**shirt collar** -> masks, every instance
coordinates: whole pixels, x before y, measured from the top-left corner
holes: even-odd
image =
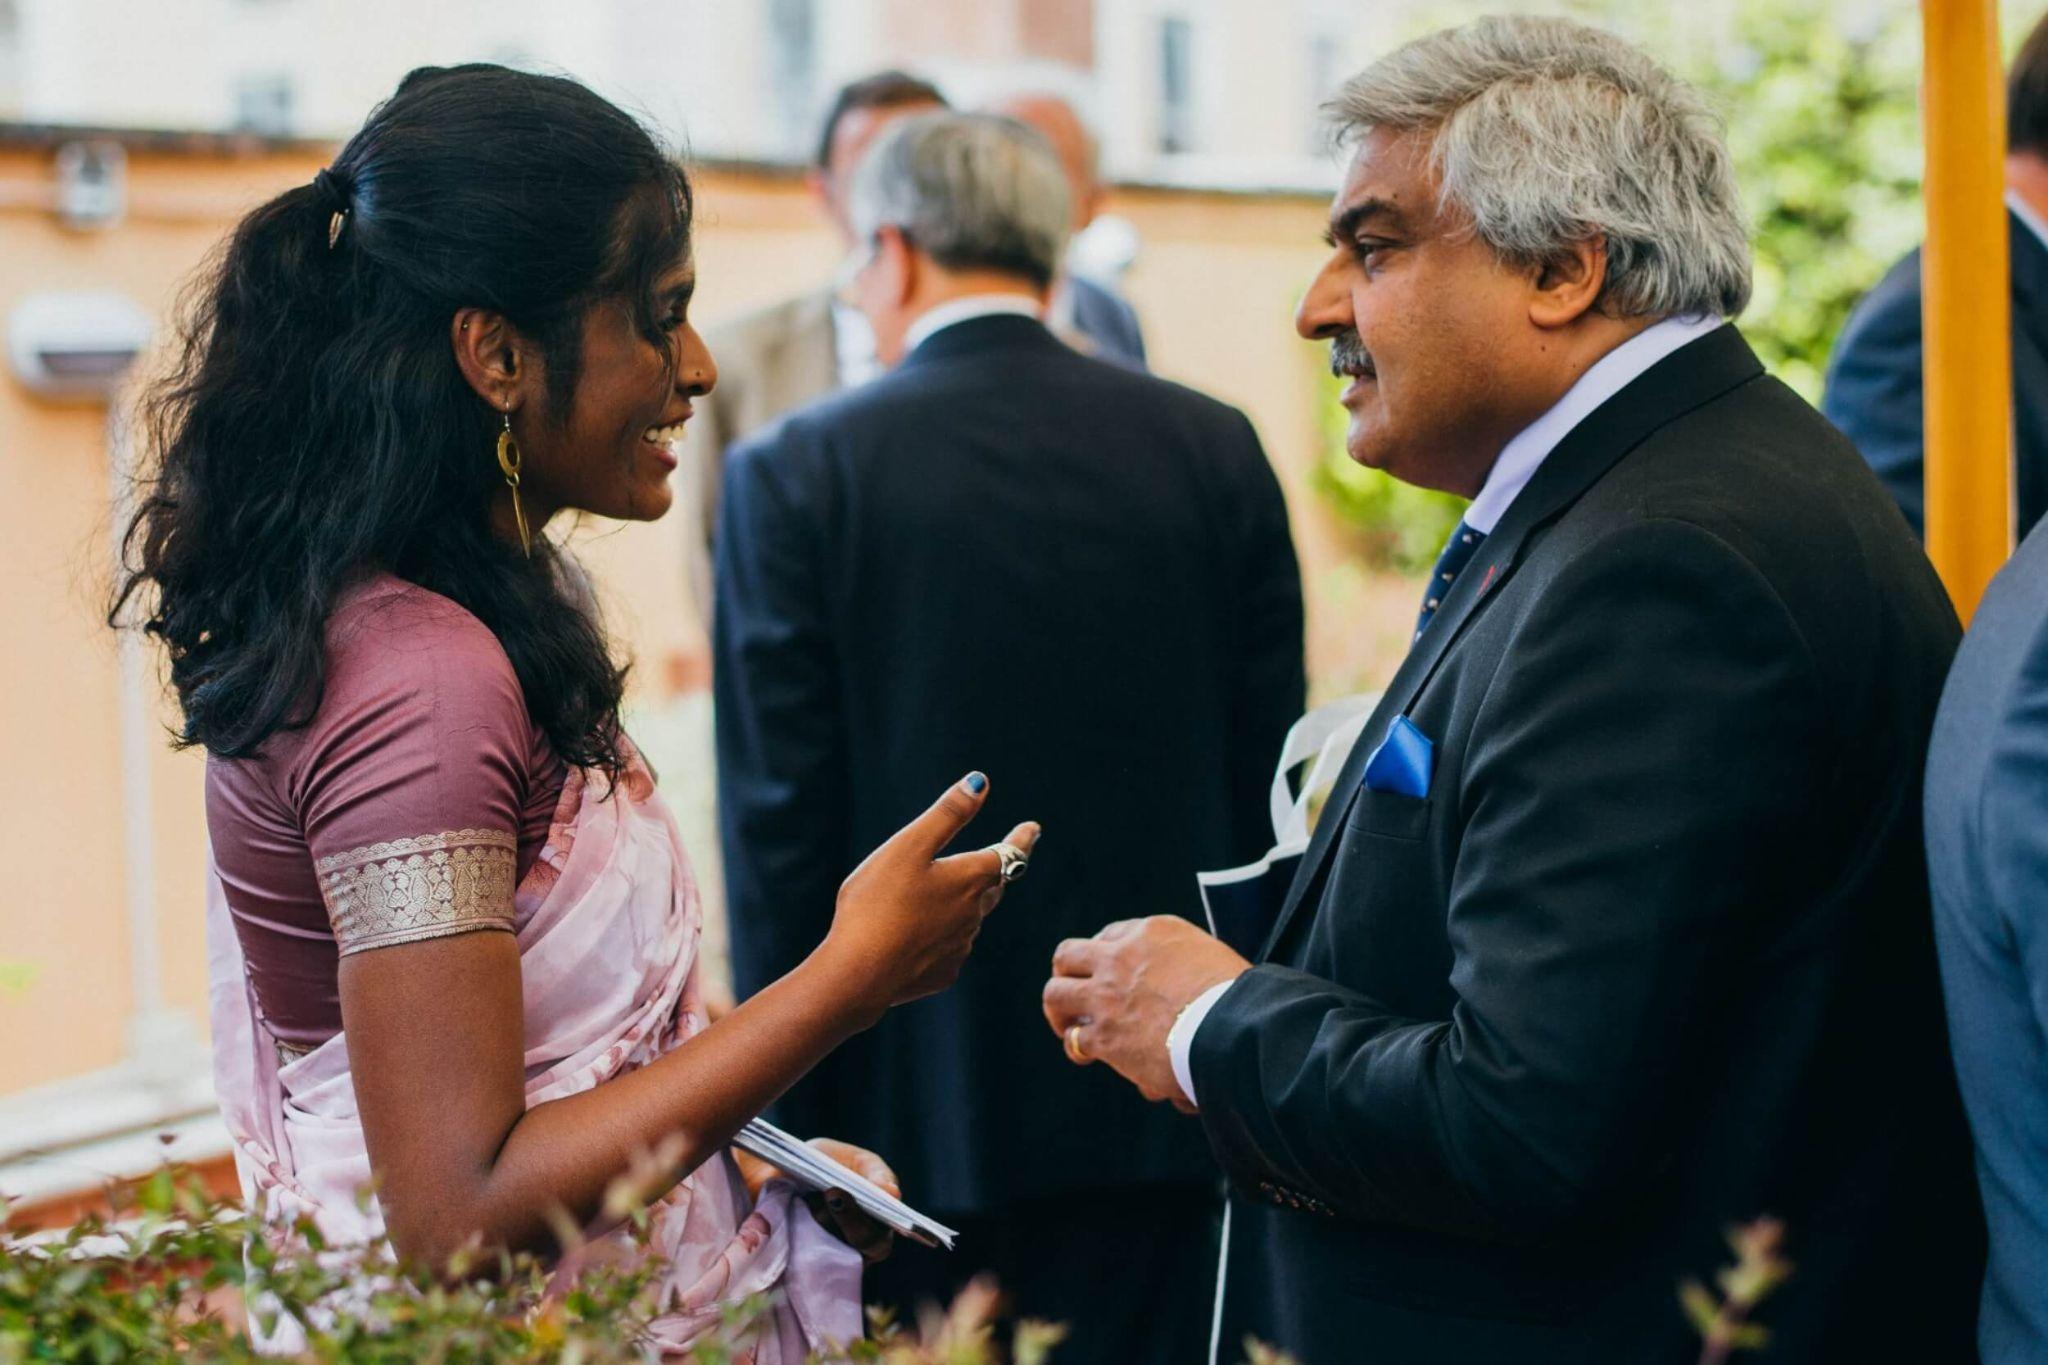
[[[1718,317],[1665,318],[1607,352],[1548,410],[1506,443],[1464,516],[1465,525],[1488,535],[1552,450],[1587,416],[1667,355],[1724,325]]]
[[[2027,227],[2044,248],[2048,248],[2048,225],[2021,196],[2009,189],[2004,196],[2004,201],[2009,210]]]
[[[910,325],[905,336],[905,353],[916,350],[925,340],[944,328],[979,317],[994,315],[1018,315],[1041,319],[1045,306],[1038,298],[1022,293],[992,292],[965,296],[936,305],[917,317]]]
[[[840,385],[850,388],[878,376],[883,368],[878,355],[875,335],[865,316],[856,309],[835,300],[831,307],[835,362]]]

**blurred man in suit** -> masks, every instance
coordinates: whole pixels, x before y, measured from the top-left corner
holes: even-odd
[[[680,471],[683,493],[680,521],[688,541],[691,586],[708,625],[712,595],[711,560],[724,462],[729,445],[787,411],[875,376],[881,369],[869,327],[856,309],[836,302],[832,286],[801,293],[710,330],[706,340],[719,364],[719,388],[698,402],[695,419],[687,425]],[[848,84],[837,93],[824,119],[807,182],[813,198],[849,250],[854,246],[846,206],[848,188],[863,153],[890,124],[903,117],[946,107],[945,99],[932,83],[902,71],[888,70]]]
[[[2048,528],[2038,526],[1995,580],[1978,608],[1945,687],[1929,754],[1924,810],[1936,929],[1955,1061],[1975,1140],[1979,1181],[1990,1232],[1989,1261],[1981,1296],[1978,1342],[1985,1365],[2033,1365],[2048,1360],[2048,1127]]]
[[[1046,320],[1053,331],[1078,350],[1140,369],[1145,368],[1145,352],[1139,320],[1131,305],[1103,283],[1065,269],[1056,281]],[[1052,93],[1019,93],[1000,102],[994,110],[1036,129],[1048,142],[1059,159],[1069,187],[1070,235],[1078,235],[1097,217],[1103,196],[1098,141],[1070,102]]]
[[[1763,368],[1731,325],[1750,293],[1750,259],[1728,154],[1702,99],[1622,40],[1568,21],[1513,17],[1440,32],[1394,52],[1346,84],[1328,107],[1352,155],[1329,220],[1330,255],[1299,306],[1298,330],[1331,346],[1353,459],[1409,482],[1474,498],[1427,585],[1414,643],[1342,772],[1256,964],[1181,920],[1131,919],[1059,948],[1043,1005],[1069,1056],[1106,1061],[1149,1095],[1194,1107],[1232,1186],[1220,1333],[1226,1352],[1251,1332],[1313,1364],[1691,1362],[1701,1350],[1673,1288],[1729,1259],[1722,1230],[1769,1213],[1788,1224],[1794,1275],[1760,1310],[1777,1360],[1967,1360],[1982,1233],[1938,996],[1918,797],[1928,728],[1958,628],[1943,590],[1876,480],[1836,431]]]
[[[1216,1178],[1194,1125],[1146,1105],[1107,1072],[1074,1072],[1028,1028],[1046,956],[1061,938],[1095,930],[1108,903],[1172,915],[1197,907],[1195,872],[1255,857],[1270,839],[1265,791],[1282,739],[1303,706],[1301,591],[1281,492],[1249,422],[1219,402],[1067,348],[1039,320],[1067,230],[1064,188],[1055,158],[1030,130],[994,116],[922,115],[891,128],[860,170],[851,207],[869,256],[850,284],[893,372],[786,418],[733,449],[720,525],[715,639],[720,788],[736,974],[742,994],[775,979],[813,948],[829,922],[837,887],[878,828],[924,797],[925,774],[966,763],[991,774],[993,816],[1028,805],[1052,840],[984,936],[957,988],[885,1019],[785,1097],[779,1116],[798,1131],[843,1133],[888,1155],[909,1197],[964,1233],[951,1256],[905,1246],[870,1276],[870,1299],[904,1305],[949,1294],[969,1272],[993,1269],[1019,1313],[1072,1324],[1062,1362],[1187,1362],[1205,1341]]]
[[[2027,38],[2008,74],[2006,188],[2010,255],[2016,529],[2022,538],[2048,509],[2048,17]],[[1916,533],[1924,533],[1922,315],[1921,254],[1918,248],[1898,262],[1854,310],[1839,339],[1829,366],[1823,411],[1849,437],[1889,490]]]

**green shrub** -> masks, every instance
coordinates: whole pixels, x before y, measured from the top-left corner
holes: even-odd
[[[197,1179],[161,1170],[121,1196],[118,1220],[91,1218],[52,1236],[0,1235],[0,1363],[83,1362],[93,1365],[176,1358],[198,1365],[256,1361],[245,1316],[286,1311],[313,1327],[301,1360],[311,1362],[554,1362],[593,1365],[646,1361],[640,1330],[656,1314],[657,1266],[592,1268],[567,1294],[546,1295],[547,1269],[536,1257],[503,1255],[462,1257],[445,1276],[425,1276],[398,1264],[388,1247],[327,1248],[310,1221],[297,1226],[298,1253],[278,1256],[241,1209],[210,1197]],[[1016,1327],[1005,1353],[994,1344],[995,1290],[977,1283],[948,1310],[906,1329],[878,1315],[870,1340],[853,1343],[831,1361],[905,1365],[1045,1365],[1060,1328],[1030,1321]],[[767,1301],[757,1298],[729,1309],[723,1327],[691,1354],[698,1365],[724,1365],[738,1358]]]
[[[1349,416],[1335,401],[1343,381],[1331,380],[1317,413],[1324,451],[1311,472],[1311,485],[1351,535],[1357,554],[1370,566],[1411,575],[1426,572],[1448,539],[1467,506],[1466,499],[1404,483],[1383,472],[1355,463],[1346,453],[1343,439]]]

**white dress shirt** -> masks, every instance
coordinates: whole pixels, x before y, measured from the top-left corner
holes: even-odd
[[[871,325],[859,309],[835,300],[831,307],[835,360],[838,380],[841,388],[852,388],[880,375],[884,369],[877,352],[877,342]]]
[[[2004,197],[2004,202],[2009,209],[2032,233],[2044,247],[2048,247],[2048,225],[2016,191],[2008,190]]]
[[[994,315],[1019,315],[1042,320],[1045,304],[1039,299],[1028,294],[1008,292],[990,292],[964,296],[933,306],[911,322],[905,334],[905,354],[914,351],[933,334],[947,327],[976,318]]]
[[[1555,404],[1505,445],[1463,518],[1466,527],[1489,535],[1550,453],[1588,415],[1666,356],[1724,325],[1720,318],[1684,317],[1661,320],[1617,346],[1592,365]],[[1194,1037],[1212,1007],[1232,983],[1223,982],[1209,988],[1183,1008],[1165,1040],[1174,1077],[1189,1101],[1196,1103],[1190,1058]]]

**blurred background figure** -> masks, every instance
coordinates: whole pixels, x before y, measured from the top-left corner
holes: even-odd
[[[2048,906],[2048,530],[2036,529],[1992,583],[1961,646],[1943,693],[1927,762],[1924,814],[1935,928],[1957,1077],[1971,1126],[1989,1236],[1989,1256],[1980,1303],[1978,1343],[1984,1365],[2011,1365],[2048,1359],[2048,1171],[2040,1159],[2048,1141]]]
[[[1124,917],[1192,912],[1196,871],[1246,862],[1270,842],[1265,793],[1282,737],[1304,705],[1299,574],[1280,489],[1252,427],[1238,411],[1189,390],[1075,352],[1039,321],[1069,227],[1061,170],[1040,137],[1010,120],[984,115],[925,115],[891,128],[860,169],[850,212],[866,256],[848,288],[872,322],[888,376],[790,415],[733,447],[719,523],[715,665],[720,791],[736,980],[742,999],[813,942],[870,829],[919,797],[927,772],[977,766],[991,774],[990,820],[1028,806],[1052,842],[980,938],[974,966],[955,987],[854,1039],[838,1065],[785,1095],[778,1119],[799,1132],[842,1131],[883,1144],[911,1197],[964,1234],[950,1256],[901,1245],[868,1296],[907,1309],[992,1269],[1019,1314],[1071,1324],[1061,1364],[1195,1361],[1206,1342],[1218,1203],[1214,1168],[1193,1122],[1144,1103],[1104,1069],[1074,1069],[1029,1021],[1054,946]]]
[[[730,443],[797,406],[871,378],[880,371],[871,331],[859,311],[836,301],[830,286],[806,291],[739,318],[706,335],[722,374],[720,386],[702,402],[688,428],[680,477],[683,483],[682,530],[687,538],[692,587],[707,622],[712,591],[711,556],[725,453]],[[807,183],[816,202],[848,247],[854,245],[846,209],[847,188],[865,150],[894,120],[947,105],[932,83],[897,69],[853,81],[838,92],[824,117]]]
[[[1048,323],[1056,335],[1083,352],[1140,369],[1145,368],[1144,342],[1136,310],[1106,283],[1074,268],[1071,249],[1049,303]],[[1100,178],[1100,143],[1069,101],[1050,92],[1019,93],[996,104],[994,111],[1022,122],[1042,135],[1058,157],[1068,185],[1070,243],[1079,238],[1096,219],[1105,193]]]
[[[2007,89],[2006,203],[2009,217],[2016,535],[2022,539],[2048,508],[2048,18],[2036,24],[2010,66]],[[1823,406],[1826,416],[1848,435],[1894,497],[1916,534],[1924,533],[1922,321],[1921,253],[1917,248],[1897,263],[1856,308],[1840,337],[1829,370]]]

